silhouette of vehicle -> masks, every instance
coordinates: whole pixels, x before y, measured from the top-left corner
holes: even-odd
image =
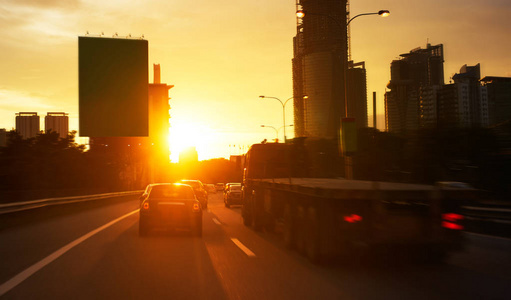
[[[232,205],[237,205],[242,204],[241,191],[241,185],[233,184],[228,187],[226,192],[224,196],[224,201],[225,207],[229,208]]]
[[[214,185],[215,184],[204,184],[205,188],[208,193],[216,193],[216,189]]]
[[[159,228],[162,229],[189,229],[196,236],[202,236],[202,208],[194,193],[193,189],[188,185],[177,183],[163,183],[159,184],[152,184],[146,188],[147,193],[144,193],[140,198],[141,200],[139,224],[139,236],[147,236],[151,229]]]
[[[235,185],[240,185],[241,187],[241,183],[226,183],[224,187],[224,198],[225,196],[225,195],[227,192],[230,186]]]
[[[223,191],[224,189],[224,183],[216,183],[215,186],[216,191]]]
[[[193,190],[203,209],[207,209],[208,203],[208,194],[204,186],[201,181],[197,180],[181,180],[180,182],[184,184],[190,185],[193,189]]]

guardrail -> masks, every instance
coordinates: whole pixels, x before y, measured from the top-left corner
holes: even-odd
[[[139,191],[133,191],[119,192],[100,194],[68,197],[52,198],[43,199],[28,201],[8,203],[4,204],[0,204],[0,215],[10,213],[33,209],[48,206],[81,202],[97,200],[108,198],[116,197],[139,194],[143,193],[143,189]]]
[[[462,212],[467,222],[467,230],[469,231],[501,236],[511,237],[511,204],[506,202],[483,202],[481,203],[474,203],[469,206],[463,206],[463,211]]]

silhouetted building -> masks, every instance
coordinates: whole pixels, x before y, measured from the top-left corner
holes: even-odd
[[[439,128],[465,128],[470,126],[470,121],[468,101],[468,97],[467,93],[462,91],[467,89],[466,85],[458,84],[449,84],[442,86],[438,92],[437,105],[438,116],[437,123]]]
[[[349,67],[347,71],[347,87],[348,109],[349,115],[354,116],[357,128],[364,128],[368,126],[367,109],[367,88],[366,75],[365,62],[352,63],[354,62],[352,61],[349,62]]]
[[[465,65],[461,68],[459,73],[453,76],[454,83],[449,84],[442,86],[438,93],[437,102],[438,124],[438,128],[456,128],[487,127],[489,124],[489,112],[487,92],[487,88],[481,85],[479,81],[480,75],[480,68],[479,64],[475,66],[469,66]]]
[[[490,124],[491,126],[507,122],[511,119],[511,77],[503,77],[487,76],[481,79],[482,84],[487,90]]]
[[[438,85],[431,86],[420,86],[419,96],[420,100],[419,107],[420,112],[419,121],[419,126],[422,128],[436,128],[438,120],[438,91],[442,87]]]
[[[297,2],[297,10],[301,9],[306,12],[305,17],[297,19],[297,34],[294,38],[294,57],[292,61],[293,69],[294,121],[295,137],[338,139],[341,117],[345,116],[344,70],[346,66],[347,59],[346,0],[335,1],[329,0],[302,0]],[[308,99],[303,99],[304,95],[308,95]]]
[[[16,114],[16,132],[21,135],[23,139],[31,138],[37,136],[40,132],[40,118],[36,112],[21,112]]]
[[[7,144],[7,133],[6,129],[2,129],[4,128],[0,129],[0,147],[5,147]]]
[[[489,117],[488,100],[486,90],[486,88],[481,86],[480,81],[480,64],[473,66],[469,66],[465,65],[461,67],[460,72],[452,77],[454,83],[461,86],[461,91],[462,95],[457,98],[463,101],[460,105],[468,106],[469,122],[469,127],[487,127],[489,124]]]
[[[66,138],[69,132],[69,119],[68,114],[67,114],[63,112],[48,112],[46,116],[45,117],[45,132],[53,131],[58,133],[60,138]]]
[[[433,45],[427,44],[426,49],[416,48],[407,53],[399,55],[403,58],[391,62],[391,79],[387,86],[390,90],[385,95],[386,127],[387,131],[400,134],[415,130],[420,127],[420,101],[421,91],[428,93],[432,92],[425,87],[440,86],[444,84],[443,57],[443,44]]]

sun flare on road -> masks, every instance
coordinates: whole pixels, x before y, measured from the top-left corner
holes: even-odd
[[[193,122],[181,121],[173,119],[169,132],[168,140],[171,154],[170,157],[172,162],[178,162],[180,152],[189,147],[195,147],[199,155],[199,159],[202,157],[209,157],[207,150],[213,134],[211,129],[207,126]]]

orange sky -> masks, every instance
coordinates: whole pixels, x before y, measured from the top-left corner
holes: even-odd
[[[125,36],[144,36],[149,42],[149,64],[160,63],[162,70],[162,82],[175,85],[170,91],[174,137],[192,137],[188,143],[194,143],[194,139],[201,139],[196,143],[200,160],[242,153],[239,147],[275,137],[275,131],[259,125],[282,126],[282,108],[276,100],[269,99],[261,100],[258,95],[276,96],[284,100],[292,95],[291,65],[293,37],[296,29],[295,0],[219,1],[196,0],[192,2],[179,0],[153,1],[119,1],[2,0],[0,13],[0,128],[14,128],[15,112],[36,111],[43,116],[49,111],[64,111],[70,113],[70,129],[77,129],[78,103],[78,49],[77,37],[86,33]],[[511,76],[511,41],[509,37],[511,4],[508,0],[468,0],[390,1],[358,0],[351,3],[351,15],[388,8],[392,13],[387,19],[374,16],[361,17],[352,22],[352,50],[354,61],[365,60],[368,74],[368,97],[375,90],[378,94],[378,113],[383,112],[383,93],[389,78],[390,62],[401,54],[417,47],[425,47],[427,41],[433,44],[443,43],[445,52],[445,82],[464,65],[481,63],[482,76]],[[292,103],[286,106],[286,124],[292,124]],[[384,123],[381,117],[378,124],[381,129]],[[287,131],[288,137],[292,137],[292,128]],[[371,101],[368,112],[372,113]]]

